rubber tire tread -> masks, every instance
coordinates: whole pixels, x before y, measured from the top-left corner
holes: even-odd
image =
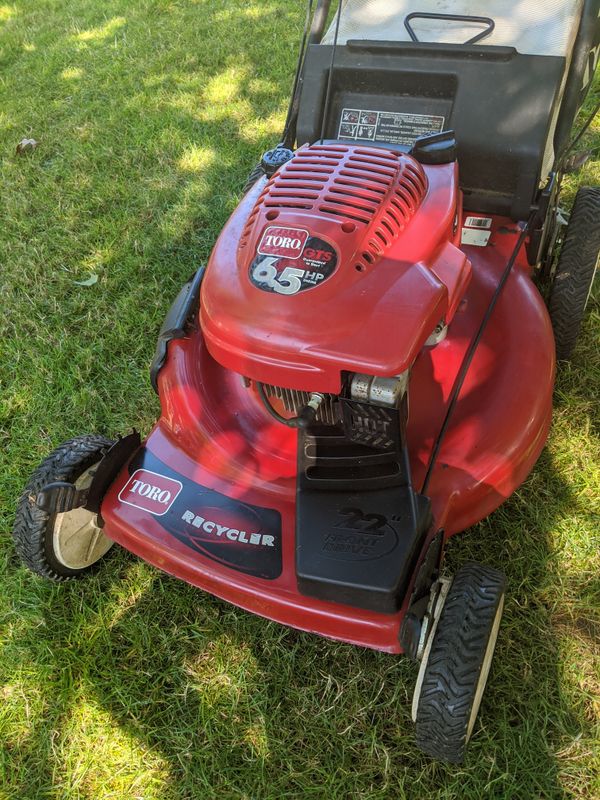
[[[244,196],[254,185],[258,180],[266,174],[261,164],[258,164],[250,173],[243,189]]]
[[[114,443],[110,440],[100,435],[87,435],[74,438],[62,444],[51,453],[32,474],[27,485],[18,502],[13,531],[13,537],[17,554],[23,563],[33,572],[45,578],[55,581],[64,581],[78,576],[93,569],[96,565],[76,570],[69,569],[60,563],[53,555],[52,539],[54,515],[46,512],[37,507],[35,500],[38,492],[45,486],[55,481],[74,481],[87,469],[100,460],[103,451]]]
[[[555,338],[557,360],[569,360],[572,354],[580,331],[600,249],[600,187],[582,187],[577,193],[570,218],[565,239],[559,258],[550,293],[548,305]]]
[[[441,614],[430,652],[419,699],[416,718],[416,737],[419,748],[435,758],[453,763],[461,763],[464,756],[468,726],[477,686],[496,612],[505,591],[505,576],[497,570],[474,563],[467,563],[460,568],[453,581]]]

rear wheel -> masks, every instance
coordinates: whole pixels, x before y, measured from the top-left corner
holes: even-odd
[[[28,484],[19,501],[13,531],[16,550],[24,564],[35,573],[52,580],[61,581],[76,577],[92,569],[112,546],[112,542],[104,533],[98,522],[96,515],[82,507],[62,513],[51,514],[40,509],[36,504],[37,493],[49,484],[58,481],[74,483],[78,489],[88,488],[91,484],[97,465],[112,442],[104,437],[91,435],[75,438],[61,445],[48,456],[33,473]]]
[[[476,564],[466,564],[457,573],[449,589],[443,606],[424,652],[413,703],[413,714],[416,724],[417,745],[426,753],[436,758],[454,763],[461,763],[466,746],[472,734],[490,669],[504,605],[505,579],[501,572]]]
[[[243,194],[246,194],[254,185],[259,179],[265,176],[265,172],[262,164],[258,164],[251,172],[248,177],[245,185],[243,189]]]
[[[570,218],[564,242],[554,276],[548,303],[555,337],[557,359],[568,360],[571,356],[577,340],[591,291],[599,259],[600,245],[600,188],[584,187],[578,191]]]

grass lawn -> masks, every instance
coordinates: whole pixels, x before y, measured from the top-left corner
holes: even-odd
[[[417,670],[409,661],[326,641],[253,618],[118,552],[91,580],[56,586],[30,575],[16,562],[10,537],[15,501],[30,471],[57,443],[81,432],[148,431],[159,410],[146,372],[162,317],[183,281],[208,257],[214,239],[239,198],[246,175],[264,149],[276,142],[282,126],[304,9],[301,0],[16,0],[0,9],[0,800],[51,798],[175,800],[190,798],[416,798],[600,798],[600,588],[599,584],[600,366],[598,290],[572,365],[561,370],[556,389],[556,414],[550,442],[528,482],[491,518],[451,544],[449,569],[470,558],[505,568],[510,586],[492,677],[465,765],[455,768],[430,761],[415,750],[409,705]],[[600,184],[600,163],[591,161],[567,185],[570,200],[578,183]],[[24,136],[40,140],[34,153],[18,157],[14,147]],[[598,122],[584,142],[600,145]],[[95,275],[95,285],[76,285]]]

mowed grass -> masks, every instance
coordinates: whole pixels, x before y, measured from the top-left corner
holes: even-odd
[[[600,322],[597,289],[573,364],[561,369],[557,384],[555,421],[548,446],[526,485],[491,518],[450,544],[448,570],[469,558],[502,567],[508,575],[508,602],[490,682],[465,765],[453,768],[424,758],[415,748],[409,707],[417,669],[408,661],[323,640],[256,619],[119,552],[91,579],[57,587],[29,574],[16,562],[10,537],[15,501],[32,468],[59,442],[81,432],[148,431],[159,410],[146,373],[162,318],[182,282],[208,257],[214,239],[239,198],[244,179],[261,151],[279,140],[304,10],[301,0],[104,0],[20,1],[0,6],[0,453],[0,798],[160,799],[213,798],[600,798],[599,715],[600,680],[599,493]],[[578,183],[600,184],[600,165],[592,160],[567,184],[567,201]],[[35,152],[18,157],[14,147],[25,136],[40,141]],[[581,146],[600,144],[598,123]],[[76,285],[96,275],[94,286]]]

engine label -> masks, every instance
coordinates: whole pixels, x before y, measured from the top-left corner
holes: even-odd
[[[141,448],[130,466],[131,475],[119,495],[119,501],[153,514],[161,528],[185,546],[199,555],[239,572],[269,580],[278,579],[282,570],[282,536],[281,515],[277,510],[258,506],[232,498],[195,482],[169,468],[145,448]],[[132,492],[136,499],[131,503]]]
[[[372,111],[359,109],[343,108],[341,115],[338,135],[338,139],[344,139],[382,142],[407,146],[412,146],[418,137],[442,132],[446,120],[443,116],[381,111]]]
[[[285,257],[291,260],[299,259],[302,254],[305,245],[309,237],[309,232],[302,229],[287,228],[271,226],[266,229],[264,233],[258,248],[258,253],[263,255],[272,256]]]
[[[332,275],[336,268],[338,261],[337,253],[331,244],[317,237],[312,237],[307,233],[298,229],[276,228],[272,227],[266,229],[258,249],[258,254],[250,267],[249,276],[252,284],[263,291],[289,296],[320,285]],[[271,252],[275,248],[287,248],[288,252],[295,253],[300,245],[300,250],[297,255]],[[302,242],[300,233],[306,233],[306,238]]]

